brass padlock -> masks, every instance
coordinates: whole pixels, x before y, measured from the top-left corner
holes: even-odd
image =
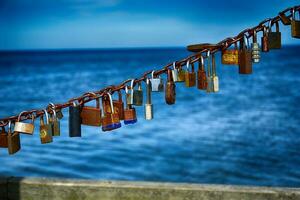
[[[206,90],[207,88],[207,77],[204,64],[204,59],[202,55],[201,55],[198,64],[199,62],[198,66],[197,79],[197,85],[198,89],[202,90]]]
[[[182,67],[181,65],[178,69],[178,77],[177,82],[185,82],[185,71]]]
[[[126,107],[124,111],[124,123],[125,125],[132,124],[136,123],[137,121],[136,111],[134,107],[131,106],[133,105],[129,103],[132,102],[133,94],[133,90],[131,90],[131,96],[130,94],[131,99],[126,98]],[[125,90],[126,96],[129,92],[129,90],[127,86],[126,85]]]
[[[0,127],[2,128],[2,130],[0,134],[0,148],[8,148],[8,133],[5,131],[5,127],[4,126]]]
[[[188,87],[194,87],[196,84],[196,74],[194,68],[194,63],[190,64],[190,63],[189,59],[186,64],[186,67],[187,71],[185,73],[185,86]],[[191,64],[191,71],[189,71],[189,70]]]
[[[251,74],[252,72],[252,55],[251,50],[249,46],[249,42],[247,36],[246,38],[246,34],[240,42],[239,63],[239,73],[242,74]]]
[[[178,79],[178,69],[176,67],[176,62],[173,62],[173,66],[172,73],[173,81],[175,82],[179,82]]]
[[[234,43],[234,48],[232,49],[228,49],[222,50],[222,64],[227,65],[238,65],[239,61],[239,49],[238,51],[237,43]]]
[[[101,126],[101,111],[99,99],[101,97],[98,97],[95,93],[91,92],[87,93],[86,92],[87,97],[91,96],[92,98],[96,100],[96,107],[88,106],[83,105],[81,112],[81,124],[91,126]],[[84,100],[86,98],[83,98],[83,102]]]
[[[210,50],[208,50],[207,53],[207,87],[206,92],[209,93],[213,92],[213,81],[212,70]]]
[[[119,117],[120,120],[124,120],[124,104],[122,98],[122,94],[120,90],[118,90],[118,100],[113,100],[113,105],[116,113],[118,113]],[[109,107],[111,106],[107,107],[107,108],[111,108]]]
[[[272,32],[272,29],[273,23],[270,21],[268,37],[268,43],[269,49],[280,49],[281,47],[281,33],[279,29],[279,25],[278,21],[276,22],[275,23],[276,28],[276,32]]]
[[[111,109],[107,109],[103,108],[104,114],[104,115],[102,118],[102,130],[105,131],[110,131],[121,127],[120,118],[119,119],[119,114],[116,112],[115,111],[111,94],[108,92],[102,96],[102,104],[103,106],[109,104],[110,108]]]
[[[49,122],[49,116],[47,111],[45,110],[43,110],[43,111],[46,117],[46,124],[44,121],[44,117],[43,117],[44,115],[41,115],[40,118],[40,139],[42,144],[51,143],[53,141],[52,138],[52,127],[50,123]]]
[[[34,116],[35,115],[31,114],[31,123],[29,123],[21,122],[21,116],[25,113],[27,112],[25,111],[24,111],[20,113],[14,127],[14,132],[25,133],[23,134],[28,134],[32,135],[34,132]]]
[[[165,92],[165,100],[168,105],[170,105],[175,104],[176,98],[176,86],[173,80],[172,71],[173,70],[169,69],[167,71],[167,80]]]
[[[257,41],[257,33],[255,29],[253,32],[253,36],[252,51],[252,60],[254,63],[258,63],[260,60],[260,50],[259,43]]]
[[[138,82],[138,88],[137,90],[133,90],[133,105],[138,106],[142,106],[143,104],[143,93],[142,89],[141,82]]]
[[[146,82],[146,95],[145,112],[145,119],[148,120],[152,120],[154,116],[153,113],[153,108],[151,96],[152,89],[151,87],[151,83],[149,79],[147,77]]]
[[[295,7],[292,11],[291,29],[291,31],[292,37],[296,38],[300,38],[300,19],[296,20],[296,14]],[[298,13],[300,16],[300,12],[298,9]]]
[[[281,22],[285,25],[291,25],[291,21],[290,18],[287,17],[284,13],[280,12],[279,15]]]
[[[151,76],[152,91],[155,92],[163,92],[164,90],[164,84],[163,80],[159,75],[158,77],[154,76],[155,71],[153,70],[151,74],[152,78]]]
[[[21,149],[20,136],[19,132],[12,132],[11,129],[11,121],[9,121],[8,126],[8,138],[7,136],[8,144],[8,152],[11,156],[11,154],[15,154],[17,152]]]
[[[71,101],[72,105],[70,105],[69,110],[69,137],[81,137],[81,115],[80,117],[81,109],[81,105],[75,102],[76,101]]]
[[[60,136],[60,121],[58,117],[57,116],[56,107],[53,103],[49,103],[50,106],[49,106],[52,112],[52,115],[49,120],[52,128],[52,136]]]
[[[219,79],[217,75],[216,69],[215,56],[216,55],[212,54],[212,59],[211,57],[212,61],[212,76],[213,88],[213,92],[218,92],[219,90]]]
[[[269,52],[269,44],[268,33],[269,31],[267,27],[265,25],[263,28],[263,35],[261,39],[262,52]]]

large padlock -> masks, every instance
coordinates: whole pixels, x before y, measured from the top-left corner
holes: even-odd
[[[257,33],[255,29],[253,32],[253,36],[252,51],[252,60],[254,63],[258,63],[260,60],[260,50],[261,52],[259,44],[257,41]]]
[[[49,107],[52,113],[52,115],[50,115],[50,119],[49,119],[52,129],[52,136],[60,136],[60,120],[57,116],[56,107],[53,103],[49,103]]]
[[[101,97],[98,97],[95,93],[91,92],[87,93],[86,92],[86,97],[87,97],[91,96],[96,102],[96,107],[88,106],[83,105],[81,112],[81,124],[91,126],[101,126],[101,111],[99,99]],[[83,102],[85,98],[84,96],[83,100]]]
[[[262,52],[269,52],[269,44],[268,33],[269,31],[267,27],[265,25],[263,28],[263,35],[261,39]]]
[[[137,121],[136,111],[135,109],[130,102],[132,102],[132,99],[129,99],[127,97],[126,102],[126,107],[124,111],[124,123],[125,125],[132,124],[136,123]],[[126,96],[129,92],[129,90],[127,86],[126,85],[125,90]],[[133,90],[130,90],[131,95],[129,96],[132,98],[133,98]]]
[[[292,37],[296,38],[300,38],[300,19],[297,20],[296,18],[296,14],[295,7],[292,11],[291,29],[291,31]],[[298,14],[300,18],[300,12],[298,9]]]
[[[7,138],[8,142],[8,152],[11,156],[11,154],[15,154],[17,152],[21,149],[20,137],[20,133],[18,132],[14,132],[16,131],[12,132],[11,129],[11,121],[9,121],[8,126],[8,134]]]
[[[239,49],[238,51],[237,43],[234,43],[234,48],[232,49],[228,49],[222,50],[222,64],[227,65],[238,65],[239,61]]]
[[[178,69],[176,67],[176,62],[173,62],[173,66],[172,73],[173,81],[175,82],[179,82],[178,79]]]
[[[34,132],[34,114],[31,114],[31,123],[29,123],[21,122],[21,118],[24,113],[26,113],[26,111],[24,111],[20,113],[14,127],[14,132],[25,133],[23,134],[28,134],[32,135]]]
[[[251,74],[252,72],[252,54],[251,50],[249,46],[249,42],[247,36],[246,38],[246,34],[240,42],[239,63],[239,73],[242,74]]]
[[[2,128],[2,130],[0,134],[0,148],[8,148],[8,133],[5,131],[5,127],[4,126],[0,127]]]
[[[210,50],[208,50],[207,53],[207,87],[206,92],[209,93],[213,92],[213,79],[212,70]]]
[[[186,64],[186,67],[187,71],[185,73],[185,86],[188,87],[194,87],[196,84],[196,74],[194,68],[194,63],[190,64],[190,61],[189,59]],[[191,72],[190,70],[190,66],[191,64]]]
[[[280,12],[279,15],[281,22],[285,25],[291,25],[291,21],[290,18],[289,18],[284,14],[286,13]]]
[[[272,31],[272,27],[274,23],[273,23],[270,21],[268,37],[268,43],[269,49],[280,49],[281,47],[281,33],[279,29],[279,23],[277,20],[275,23],[276,28],[276,32],[274,32]]]
[[[207,88],[207,77],[205,69],[204,60],[203,56],[201,55],[198,64],[199,62],[198,66],[197,79],[197,85],[198,89],[202,90],[206,90]]]
[[[80,117],[81,109],[81,105],[74,101],[72,101],[72,105],[70,105],[69,110],[69,137],[81,137],[81,115]]]
[[[163,80],[159,75],[158,77],[154,76],[155,71],[153,70],[151,74],[152,78],[151,76],[152,91],[155,92],[163,92],[164,90],[164,84]]]
[[[167,81],[165,91],[165,100],[168,105],[170,105],[175,104],[176,98],[176,86],[173,80],[172,71],[173,70],[169,69],[167,71]]]
[[[119,119],[119,114],[115,111],[111,94],[108,91],[102,98],[102,105],[109,105],[111,109],[107,109],[103,108],[104,114],[104,115],[102,118],[102,130],[105,131],[110,131],[121,127],[120,118]]]
[[[143,92],[141,84],[141,82],[138,82],[138,88],[137,90],[133,90],[133,105],[138,106],[142,106],[143,104]]]
[[[211,58],[212,60],[212,79],[213,85],[212,89],[213,87],[213,92],[218,92],[219,90],[219,79],[217,75],[216,67],[215,56],[213,53]]]
[[[152,89],[151,87],[151,83],[149,79],[147,77],[146,82],[146,95],[145,112],[145,119],[148,120],[152,120],[154,116],[153,113],[153,108],[151,96]]]
[[[44,121],[44,117],[43,117],[44,115],[41,115],[40,118],[40,139],[42,144],[51,143],[53,141],[52,138],[52,127],[49,121],[49,116],[47,111],[45,110],[43,110],[44,113],[46,118],[46,124]]]
[[[113,105],[116,113],[118,113],[119,117],[120,120],[124,120],[124,104],[122,98],[122,94],[120,90],[118,90],[118,100],[113,100]],[[109,107],[110,109],[110,106]]]

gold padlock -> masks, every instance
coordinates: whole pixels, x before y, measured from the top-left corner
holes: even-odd
[[[8,152],[11,156],[11,154],[15,154],[17,152],[21,149],[20,136],[19,132],[12,132],[11,129],[11,121],[9,121],[8,126]]]
[[[186,87],[194,87],[196,84],[196,74],[194,69],[194,65],[193,63],[191,64],[190,63],[190,61],[188,60],[186,65],[187,71],[185,73],[185,83]],[[191,68],[192,68],[190,72],[189,70],[190,64],[191,65]]]
[[[25,113],[27,112],[25,111],[24,111],[20,113],[17,120],[15,124],[14,131],[14,132],[25,133],[23,134],[28,134],[32,135],[34,131],[34,114],[31,114],[31,123],[29,123],[21,122],[21,116]]]
[[[40,139],[42,144],[49,143],[53,142],[52,141],[52,127],[50,123],[49,124],[49,119],[48,112],[45,110],[43,110],[44,113],[46,117],[46,124],[44,121],[43,114],[40,118]]]
[[[237,43],[234,43],[234,48],[232,49],[228,49],[222,50],[222,64],[225,65],[238,65],[239,61],[239,51],[237,45]]]

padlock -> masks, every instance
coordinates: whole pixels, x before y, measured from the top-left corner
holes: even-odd
[[[85,98],[91,96],[94,100],[95,98],[96,103],[96,107],[91,106],[87,106],[83,105],[81,112],[81,124],[91,126],[101,126],[101,110],[100,105],[99,98],[95,93],[92,92],[86,93],[86,97],[83,98],[83,102]]]
[[[292,11],[291,29],[291,31],[292,37],[296,38],[300,38],[300,19],[297,20],[296,18],[296,14],[295,7]],[[298,10],[299,18],[300,16],[300,11]]]
[[[151,83],[149,79],[147,77],[146,82],[146,95],[145,112],[145,119],[148,120],[152,120],[154,116],[153,113],[153,108],[151,96],[152,89],[151,87]]]
[[[260,60],[260,50],[259,43],[257,41],[257,33],[255,29],[253,32],[253,36],[252,51],[252,60],[254,63],[258,63]]]
[[[126,97],[126,103],[129,103],[127,104],[133,105],[134,101],[133,103],[133,99],[132,96],[134,92],[134,83],[135,79],[131,79],[130,88],[131,92],[125,93]]]
[[[190,64],[190,62],[188,59],[186,66],[187,71],[185,73],[185,86],[188,87],[194,87],[196,84],[196,74],[194,70],[194,63]],[[191,71],[189,71],[190,66],[191,64]]]
[[[44,121],[44,117],[43,117],[44,115],[41,115],[40,118],[40,139],[42,144],[51,143],[53,141],[52,138],[53,133],[52,132],[52,127],[50,123],[49,124],[49,119],[48,112],[45,110],[43,110],[44,113],[46,118],[46,124]]]
[[[269,52],[269,44],[268,33],[269,31],[267,27],[265,25],[263,28],[263,35],[261,39],[262,52]]]
[[[118,113],[119,117],[120,120],[124,120],[124,104],[122,98],[122,94],[120,90],[118,90],[118,100],[113,100],[113,105],[116,113]],[[110,105],[109,107],[106,107],[110,109]]]
[[[107,109],[103,108],[104,114],[104,115],[102,118],[102,131],[110,131],[121,127],[120,118],[119,119],[119,114],[115,111],[111,94],[108,91],[102,98],[102,105],[108,105],[109,103],[110,109]]]
[[[143,93],[142,89],[141,82],[138,82],[138,88],[137,90],[133,90],[133,105],[138,106],[142,106],[143,104]]]
[[[291,21],[290,18],[287,17],[284,13],[280,12],[279,15],[281,22],[285,25],[291,25]]]
[[[238,65],[239,59],[239,51],[237,45],[237,43],[234,43],[234,48],[232,49],[228,49],[222,50],[222,64],[227,65]]]
[[[8,148],[8,133],[5,131],[5,127],[4,126],[0,127],[2,128],[2,130],[0,134],[0,148]]]
[[[74,101],[72,101],[72,105],[69,108],[69,137],[81,137],[81,115],[80,117],[81,109],[81,105],[77,103]]]
[[[178,75],[177,82],[185,82],[185,70],[180,66],[178,69]]]
[[[176,62],[173,62],[173,66],[172,73],[173,81],[175,82],[179,82],[178,79],[178,69],[176,67]]]
[[[129,103],[132,102],[132,99],[126,99],[126,107],[124,111],[124,123],[125,125],[132,124],[136,123],[137,121],[136,111],[134,107],[131,106],[133,105]],[[129,90],[127,86],[126,85],[125,90],[126,94],[130,93],[129,92]],[[130,90],[131,94],[130,97],[133,98],[133,90]]]
[[[213,81],[212,70],[211,59],[210,50],[208,50],[207,53],[207,73],[208,71],[207,76],[207,87],[206,92],[209,93],[213,92]]]
[[[14,132],[16,131],[12,132],[11,129],[11,121],[9,121],[8,126],[8,134],[7,138],[8,142],[8,152],[11,156],[11,154],[15,154],[17,152],[21,149],[20,137],[20,133],[18,132]]]
[[[31,114],[31,123],[29,123],[21,122],[21,116],[25,113],[27,112],[25,111],[24,111],[20,113],[14,127],[14,132],[17,132],[21,133],[28,134],[32,135],[34,131],[34,116],[35,115]]]
[[[164,90],[164,85],[163,80],[160,76],[156,77],[154,75],[154,71],[155,73],[154,69],[151,74],[152,75],[151,79],[152,89],[153,92],[163,92]]]
[[[176,86],[173,80],[172,71],[173,70],[169,69],[167,71],[167,81],[165,91],[165,100],[168,105],[170,105],[175,104],[176,98]]]
[[[252,72],[252,54],[251,50],[249,46],[249,41],[245,34],[243,38],[240,42],[239,63],[239,73],[242,74],[251,74]]]
[[[272,32],[272,27],[273,23],[270,21],[268,37],[268,43],[269,49],[280,49],[281,47],[281,33],[279,29],[279,24],[278,20],[276,23],[275,21],[276,31],[277,32]]]
[[[50,103],[51,107],[50,105],[50,108],[52,112],[52,114],[49,120],[52,128],[52,136],[60,136],[60,121],[58,117],[57,118],[56,106],[54,104]]]
[[[219,79],[217,75],[216,68],[215,56],[213,53],[211,58],[212,60],[212,76],[213,88],[213,92],[218,92],[219,90]]]
[[[202,55],[201,55],[198,64],[199,62],[198,66],[197,79],[197,85],[198,89],[202,90],[206,90],[207,88],[207,79],[204,63],[204,59]]]

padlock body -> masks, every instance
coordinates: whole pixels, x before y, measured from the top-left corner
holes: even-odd
[[[110,131],[121,127],[121,124],[119,120],[119,114],[117,113],[106,113],[104,117],[102,119],[102,131]]]
[[[218,92],[219,90],[219,80],[217,76],[214,76],[213,79],[213,92]]]
[[[206,90],[207,88],[207,78],[205,70],[199,69],[197,73],[197,88],[201,90]]]
[[[152,78],[151,81],[152,91],[155,92],[163,92],[164,88],[163,79],[161,78]]]
[[[120,120],[124,120],[124,104],[123,102],[118,100],[114,100],[113,103],[114,109],[117,114],[118,112],[119,118]],[[109,109],[110,111],[108,112],[111,112],[110,106]],[[107,112],[106,110],[105,112]]]
[[[172,72],[173,81],[175,82],[179,82],[178,79],[178,70],[177,69],[173,69]]]
[[[8,134],[8,153],[10,154],[14,154],[20,150],[21,148],[20,138],[20,134],[17,132],[13,132],[15,133]]]
[[[239,55],[239,73],[242,74],[251,74],[252,72],[252,58],[251,51],[247,49],[242,49],[244,50],[240,50]]]
[[[145,104],[145,119],[148,120],[152,120],[154,116],[153,115],[153,105],[151,104]]]
[[[291,23],[291,31],[292,37],[296,38],[300,38],[300,20],[292,20]]]
[[[8,146],[8,134],[6,132],[2,132],[1,134],[0,132],[0,148],[7,148]]]
[[[128,125],[129,124],[133,124],[137,122],[137,119],[136,112],[135,108],[128,108],[124,110],[124,124]]]
[[[213,92],[213,78],[214,77],[211,76],[207,77],[207,87],[206,92],[209,93]]]
[[[50,122],[52,129],[52,136],[60,136],[60,121],[57,119],[51,119]]]
[[[176,98],[176,84],[175,86],[174,82],[167,82],[166,87],[165,96],[165,100],[168,105],[170,105],[175,104]]]
[[[142,106],[143,104],[143,91],[141,90],[134,90],[133,93],[133,105],[138,106]]]
[[[69,109],[69,136],[72,137],[81,137],[81,115],[80,117],[81,110],[79,105],[77,106],[70,106]]]
[[[263,36],[261,39],[262,52],[269,52],[269,45],[268,36]]]
[[[93,126],[101,126],[101,109],[96,107],[84,106],[82,109],[81,113],[81,117],[82,121],[80,122],[84,125]]]
[[[56,115],[58,119],[62,119],[63,118],[63,114],[61,110],[62,109],[56,111]]]
[[[177,82],[185,82],[185,70],[184,70],[180,68],[179,70],[178,68],[178,77]]]
[[[236,49],[227,49],[222,51],[222,64],[227,65],[238,65],[239,61],[239,51]]]
[[[186,87],[194,87],[196,84],[196,73],[194,72],[186,72],[185,77],[185,83]]]
[[[269,49],[280,49],[281,47],[281,32],[270,32],[268,35],[268,43]]]
[[[34,131],[34,125],[32,123],[16,122],[15,124],[14,131],[17,132],[21,133],[28,134],[32,135]]]
[[[52,128],[51,124],[43,124],[45,125],[40,125],[40,139],[42,144],[51,143],[53,141],[52,138]]]
[[[252,59],[253,63],[258,63],[260,60],[260,48],[258,43],[252,43]]]

